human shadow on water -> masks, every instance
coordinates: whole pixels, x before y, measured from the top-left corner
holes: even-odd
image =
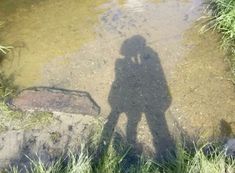
[[[120,114],[125,113],[127,117],[126,136],[127,143],[134,147],[138,146],[137,137],[137,126],[141,119],[141,115],[145,115],[152,137],[152,139],[157,159],[166,154],[170,150],[174,149],[174,143],[169,132],[165,117],[165,112],[171,103],[171,98],[163,70],[158,55],[154,50],[147,46],[145,38],[139,35],[136,35],[124,41],[119,52],[124,57],[117,60],[115,66],[115,80],[112,85],[108,100],[112,110],[105,124],[102,132],[98,150],[99,153],[104,154],[108,147],[112,138],[114,130],[117,124]],[[142,150],[136,153],[141,154]]]

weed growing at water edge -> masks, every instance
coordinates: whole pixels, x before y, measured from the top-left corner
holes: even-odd
[[[0,52],[4,54],[6,54],[9,50],[10,52],[10,49],[14,48],[10,46],[6,46],[0,45]],[[2,27],[4,23],[2,22],[0,22],[0,29]]]
[[[193,150],[188,150],[184,147],[182,145],[178,145],[177,153],[167,160],[160,162],[154,161],[148,158],[143,157],[139,157],[138,161],[131,164],[127,167],[123,162],[126,158],[127,160],[129,149],[123,154],[117,153],[114,149],[112,144],[108,151],[102,158],[98,158],[98,164],[93,164],[92,160],[94,155],[87,149],[87,145],[82,145],[80,154],[76,154],[69,152],[66,157],[62,157],[54,161],[52,164],[48,165],[43,164],[41,160],[31,160],[31,165],[26,172],[43,173],[101,173],[144,173],[233,173],[235,170],[235,161],[231,158],[226,157],[224,150],[220,150],[218,146],[214,148],[213,154],[209,155],[205,154],[205,145],[201,147],[197,147]],[[19,173],[18,167],[13,167],[6,171],[8,173]]]
[[[209,5],[208,6],[208,11],[211,15],[210,16],[207,24],[206,27],[210,29],[215,29],[222,33],[222,44],[223,48],[225,48],[229,54],[231,54],[230,62],[231,62],[232,71],[235,77],[235,1],[233,0],[208,0]]]
[[[18,88],[14,83],[14,77],[12,76],[7,77],[5,74],[0,72],[0,99],[3,100],[4,100],[9,97],[14,96],[18,89]]]

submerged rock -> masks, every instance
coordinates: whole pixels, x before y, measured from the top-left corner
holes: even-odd
[[[7,102],[10,107],[14,109],[18,109],[24,111],[38,111],[59,112],[70,113],[88,115],[98,115],[100,111],[99,107],[87,92],[78,91],[61,89],[56,88],[42,87],[37,87],[33,88],[29,88],[21,91],[16,97],[11,99]]]

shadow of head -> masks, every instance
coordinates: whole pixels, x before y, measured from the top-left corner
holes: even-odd
[[[120,50],[120,54],[126,57],[127,58],[135,57],[136,59],[139,55],[143,54],[144,50],[146,46],[146,42],[145,38],[139,35],[135,35],[130,38],[125,40],[122,45]]]

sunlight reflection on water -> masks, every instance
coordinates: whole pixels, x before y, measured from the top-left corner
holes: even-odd
[[[137,12],[141,12],[145,11],[144,4],[147,2],[144,0],[127,0],[125,4],[126,9],[127,8],[131,8],[130,9]]]

